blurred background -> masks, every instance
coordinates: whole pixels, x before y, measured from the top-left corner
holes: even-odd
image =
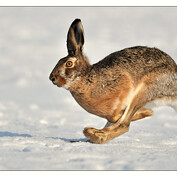
[[[95,63],[111,53],[124,48],[140,45],[159,48],[167,53],[176,61],[177,57],[177,7],[0,7],[0,112],[0,129],[18,132],[27,132],[33,134],[43,134],[44,132],[49,135],[57,135],[59,126],[60,129],[69,123],[73,128],[79,126],[78,132],[82,133],[83,126],[90,125],[97,125],[104,126],[105,120],[99,119],[89,119],[94,116],[85,111],[74,101],[69,92],[61,88],[58,88],[51,83],[48,78],[50,73],[60,58],[67,56],[66,42],[66,38],[69,26],[75,18],[80,18],[83,24],[85,35],[85,43],[84,50],[91,63]]]

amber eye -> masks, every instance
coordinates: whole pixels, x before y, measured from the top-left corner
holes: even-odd
[[[66,67],[72,67],[73,66],[73,62],[71,61],[67,61],[66,63]]]

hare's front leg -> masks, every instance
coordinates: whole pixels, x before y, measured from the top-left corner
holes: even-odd
[[[115,136],[113,131],[112,133],[111,130],[111,126],[112,126],[116,123],[112,123],[108,121],[104,128],[100,130],[90,127],[86,127],[83,132],[86,137],[90,139],[91,139],[92,142],[97,143],[105,143],[110,140],[112,136]],[[152,116],[153,112],[151,109],[141,108],[135,113],[131,120],[132,121],[134,121],[145,118],[145,117]],[[127,126],[121,127],[120,125],[119,130],[119,135],[116,134],[116,136],[118,136],[128,131],[128,127]],[[122,114],[117,117],[121,117],[123,115]]]
[[[106,128],[104,128],[100,130],[99,130],[95,128],[90,127],[86,127],[83,132],[86,137],[89,138],[91,142],[101,144],[105,143],[110,140],[107,139],[109,139],[108,136],[110,132],[109,133],[109,129],[107,132]]]
[[[108,142],[110,140],[128,131],[128,126],[123,126],[121,127],[120,125],[119,129],[119,133],[117,135],[117,130],[115,133],[112,129],[112,125],[111,127],[107,127],[100,130],[90,127],[86,127],[83,132],[85,136],[91,140],[91,142],[99,144],[103,144]]]

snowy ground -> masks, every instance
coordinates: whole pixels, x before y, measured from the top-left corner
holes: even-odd
[[[66,34],[71,22],[76,18],[81,18],[84,26],[86,42],[85,47],[85,52],[90,59],[91,64],[96,62],[112,52],[128,47],[138,45],[145,45],[160,48],[166,52],[177,62],[177,8],[173,7],[169,8],[165,7],[146,7],[98,8],[84,8],[34,7],[23,7],[19,8],[11,7],[1,7],[0,10],[0,124],[0,170],[177,170],[177,116],[174,110],[167,107],[157,108],[153,117],[132,123],[129,132],[111,141],[107,144],[100,145],[83,142],[85,138],[81,131],[87,126],[92,126],[98,128],[102,128],[106,121],[88,113],[81,108],[77,104],[71,96],[66,90],[58,88],[50,83],[48,78],[49,74],[57,62],[61,57],[66,56]],[[69,143],[70,140],[82,140],[78,143]]]

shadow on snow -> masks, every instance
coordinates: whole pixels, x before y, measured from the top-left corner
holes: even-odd
[[[74,139],[70,139],[57,137],[49,137],[53,139],[58,139],[63,141],[72,143],[81,142],[91,142],[86,138]]]
[[[26,134],[21,134],[9,132],[7,131],[2,131],[4,132],[0,132],[0,137],[32,137],[32,135]],[[58,137],[46,137],[49,138],[61,140],[65,142],[75,143],[76,142],[89,142],[87,138],[74,139],[70,139]]]
[[[16,136],[21,137],[33,137],[31,135],[27,134],[22,134],[14,133],[6,131],[2,132],[0,132],[0,137],[18,137]]]

